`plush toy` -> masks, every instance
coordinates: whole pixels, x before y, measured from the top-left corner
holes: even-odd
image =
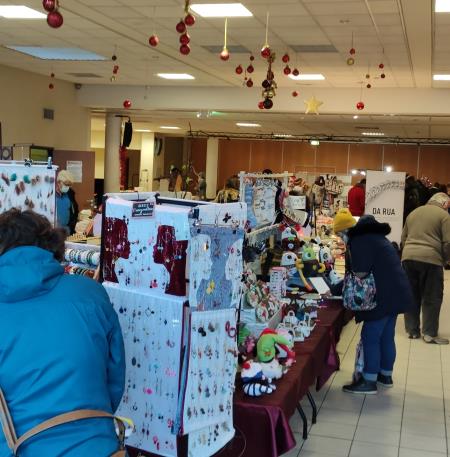
[[[307,289],[309,291],[313,290],[312,286],[308,283],[305,277],[301,268],[303,264],[294,252],[288,251],[282,254],[281,265],[287,268],[289,277],[288,282],[288,287],[298,287]]]
[[[330,271],[333,267],[334,263],[334,258],[332,255],[330,247],[326,245],[322,244],[320,244],[319,257],[319,261],[323,264],[325,265],[326,271]]]
[[[264,375],[261,364],[253,361],[248,361],[243,364],[241,373],[241,377],[243,384],[244,393],[247,395],[256,397],[265,394],[270,394],[277,388],[269,382]]]
[[[295,353],[289,349],[290,342],[286,338],[278,334],[275,330],[267,328],[261,334],[259,339],[257,343],[257,352],[258,360],[264,363],[272,361],[275,357],[276,353],[276,347],[278,346],[282,349],[288,354],[288,358],[295,358]]]
[[[294,229],[288,226],[282,231],[281,238],[281,244],[283,251],[294,251],[300,248],[300,241],[296,232]]]
[[[301,256],[301,260],[297,264],[297,268],[302,270],[303,274],[306,278],[311,277],[316,277],[324,273],[326,268],[324,264],[319,262],[316,256],[316,254],[313,246],[308,244],[304,243],[302,247]]]
[[[279,362],[275,357],[272,361],[265,363],[261,363],[263,374],[266,378],[272,380],[276,380],[281,379],[284,373],[282,365]]]

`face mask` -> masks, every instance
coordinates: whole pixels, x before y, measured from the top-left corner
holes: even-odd
[[[71,186],[62,185],[60,191],[61,189],[61,193],[67,193],[69,191],[70,187]]]

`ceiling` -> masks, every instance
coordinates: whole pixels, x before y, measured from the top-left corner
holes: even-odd
[[[370,82],[375,89],[450,88],[450,82],[432,82],[432,73],[450,73],[450,14],[433,14],[435,0],[241,0],[254,16],[250,18],[233,18],[229,20],[228,43],[252,51],[256,57],[252,76],[257,86],[265,76],[266,64],[258,53],[264,43],[266,13],[270,14],[269,43],[278,56],[275,66],[277,84],[281,88],[314,87],[320,97],[320,89],[352,88],[366,92],[366,73],[370,74]],[[180,86],[204,88],[208,90],[219,87],[241,87],[244,79],[233,71],[238,64],[247,67],[250,53],[234,53],[228,62],[221,61],[217,53],[210,52],[206,47],[223,45],[224,19],[207,19],[198,17],[195,26],[190,29],[192,53],[188,56],[181,56],[175,26],[183,13],[184,0],[59,0],[65,24],[59,29],[53,30],[43,21],[0,20],[0,63],[47,75],[53,71],[57,78],[84,84],[104,84],[112,87],[133,86]],[[237,110],[218,117],[197,119],[196,112],[150,111],[132,114],[155,130],[164,118],[186,130],[190,122],[193,130],[236,131],[235,122],[239,120],[263,121],[261,130],[268,132],[317,134],[340,135],[360,135],[360,127],[381,128],[387,136],[417,138],[449,138],[450,118],[427,116],[362,116],[357,121],[348,115],[301,116],[292,114],[258,112],[242,113]],[[6,49],[5,45],[76,46],[110,58],[115,53],[118,57],[119,73],[116,82],[110,82],[113,64],[111,60],[100,62],[67,62],[43,61]],[[303,73],[323,73],[325,81],[303,83],[293,81],[282,74],[281,54],[289,51],[292,67],[297,67]],[[188,72],[196,79],[182,82],[164,81],[155,75],[161,72]],[[0,4],[24,4],[42,12],[42,0],[0,0]],[[296,46],[324,46],[334,48],[334,52],[294,52]],[[346,64],[353,36],[356,63],[352,67]],[[161,38],[158,47],[150,48],[148,38],[154,32]],[[385,79],[380,78],[379,62],[384,64]],[[73,73],[87,73],[98,77],[78,77]],[[210,3],[214,0],[199,0],[195,3]],[[301,102],[298,113],[304,109]],[[233,0],[219,0],[226,3]]]

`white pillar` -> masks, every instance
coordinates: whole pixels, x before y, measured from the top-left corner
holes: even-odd
[[[208,138],[207,143],[206,170],[207,196],[208,199],[212,199],[215,198],[217,191],[217,185],[218,163],[219,142],[218,138]]]
[[[154,158],[154,142],[155,138],[154,133],[142,133],[141,146],[140,173],[140,181],[139,186],[144,191],[152,191],[153,187],[153,180]]]
[[[116,117],[114,113],[108,113],[106,117],[105,138],[104,176],[104,189],[105,193],[118,192],[120,191],[120,166],[119,153],[121,137],[121,124],[122,120],[120,117]]]

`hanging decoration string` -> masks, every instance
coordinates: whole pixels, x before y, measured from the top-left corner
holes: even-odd
[[[269,10],[266,15],[266,25],[265,42],[265,47],[267,47],[269,46],[268,41],[269,23],[269,14],[270,16]]]

